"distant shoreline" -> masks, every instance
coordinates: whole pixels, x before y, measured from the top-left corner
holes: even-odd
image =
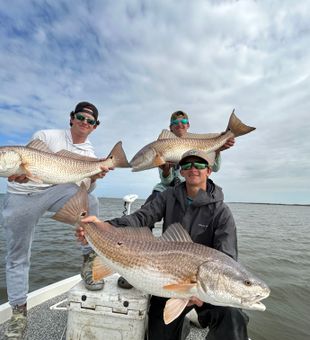
[[[310,202],[309,204],[289,203],[277,203],[259,202],[229,202],[225,201],[225,203],[230,204],[248,204],[267,205],[272,205],[291,206],[301,206],[310,207]],[[124,199],[121,197],[98,197],[98,199]],[[0,192],[0,195],[4,195],[6,193],[4,192]],[[146,198],[140,198],[137,200],[146,200]]]
[[[283,203],[270,203],[254,202],[226,202],[224,203],[231,204],[248,204],[265,205],[273,205],[290,206],[305,206],[310,207],[310,204],[305,204]]]
[[[231,202],[225,201],[226,204],[246,204],[269,205],[273,205],[290,206],[305,206],[310,207],[310,202],[309,204],[289,203],[277,203],[259,202]],[[98,197],[98,199],[122,199],[122,197]],[[138,201],[142,201],[146,200],[146,198],[139,198]]]

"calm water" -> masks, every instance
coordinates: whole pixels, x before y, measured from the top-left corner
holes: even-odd
[[[249,269],[267,282],[271,289],[271,296],[264,302],[267,308],[266,312],[246,311],[250,315],[249,334],[252,340],[305,340],[310,338],[310,237],[309,229],[310,207],[299,206],[264,205],[254,204],[229,204],[237,223],[239,244],[239,260]],[[79,272],[81,257],[78,244],[76,243],[72,227],[53,221],[46,216],[41,219],[36,231],[32,249],[30,280],[30,292],[46,285],[71,276]],[[101,219],[121,216],[124,210],[122,200],[101,198]],[[5,245],[3,231],[0,226],[0,303],[6,302],[4,267]],[[144,201],[138,200],[133,205],[132,210],[138,208]],[[0,194],[0,206],[3,198]]]

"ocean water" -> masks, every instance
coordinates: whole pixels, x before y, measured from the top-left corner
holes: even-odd
[[[259,277],[265,280],[271,289],[271,296],[264,301],[267,308],[265,312],[253,311],[246,311],[250,317],[249,328],[249,335],[252,340],[310,340],[310,235],[309,231],[310,211],[310,206],[229,203],[235,219],[238,231],[239,261]],[[42,218],[37,226],[32,248],[30,279],[30,292],[46,285],[79,273],[80,266],[82,261],[79,245],[75,239],[73,229],[69,226],[51,220],[48,214]],[[124,212],[123,199],[100,198],[100,218],[105,219],[121,216]],[[7,301],[4,270],[5,244],[2,227],[0,225],[0,304]],[[137,200],[132,207],[132,212],[141,206],[144,200]],[[4,196],[0,195],[0,207]]]

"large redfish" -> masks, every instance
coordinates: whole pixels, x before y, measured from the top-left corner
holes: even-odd
[[[190,298],[194,296],[205,302],[215,305],[226,306],[263,311],[266,307],[259,301],[268,297],[270,290],[264,282],[247,271],[242,265],[223,253],[192,241],[185,229],[179,224],[172,224],[161,237],[156,238],[147,227],[143,228],[133,227],[116,228],[108,223],[102,222],[98,225],[93,223],[82,223],[81,219],[87,215],[88,207],[88,195],[83,183],[78,192],[52,217],[56,220],[73,225],[81,225],[84,229],[86,239],[99,256],[96,260],[93,270],[95,280],[109,275],[116,272],[123,276],[128,282],[136,288],[152,295],[170,298],[166,304],[164,315],[165,323],[170,323],[182,313]]]
[[[160,166],[167,162],[178,163],[184,153],[192,149],[201,150],[207,152],[215,151],[221,148],[225,144],[228,139],[246,134],[256,129],[246,125],[235,115],[233,111],[230,117],[227,129],[224,133],[212,134],[196,134],[188,133],[185,137],[181,138],[176,136],[171,132],[167,130],[163,130],[157,140],[145,146],[139,151],[135,155],[130,162],[133,171],[140,171]]]
[[[130,167],[120,141],[115,145],[106,159],[99,159],[83,156],[66,150],[62,150],[56,153],[52,152],[44,142],[38,139],[35,139],[25,146],[6,146],[0,147],[0,177],[8,177],[12,175],[26,175],[27,178],[38,183],[54,184],[67,183],[75,183],[98,173],[102,171],[101,166],[114,167]]]

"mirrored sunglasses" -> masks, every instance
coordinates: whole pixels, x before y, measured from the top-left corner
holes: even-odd
[[[192,168],[193,166],[196,169],[201,170],[207,168],[208,168],[208,164],[200,162],[188,162],[186,163],[180,165],[180,166],[182,170],[188,170]]]
[[[89,124],[93,126],[97,124],[97,121],[93,119],[85,117],[85,116],[79,113],[76,113],[75,116],[76,119],[80,121],[85,121]]]
[[[178,119],[172,120],[170,124],[173,125],[178,125],[180,123],[184,124],[184,125],[189,123],[189,120],[185,118],[181,119]]]

